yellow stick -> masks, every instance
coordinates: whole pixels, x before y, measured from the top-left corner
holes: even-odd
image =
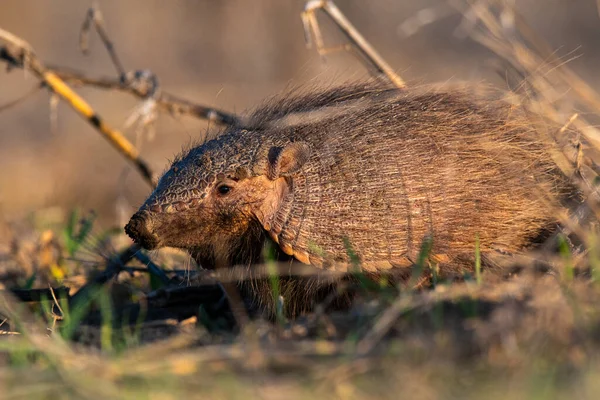
[[[57,94],[70,104],[77,112],[88,120],[109,142],[138,168],[144,177],[150,184],[151,186],[155,186],[154,178],[146,163],[140,159],[139,154],[137,150],[130,141],[125,138],[122,133],[117,130],[111,128],[106,124],[102,120],[94,111],[91,106],[54,73],[50,71],[41,72],[41,77],[48,86]]]

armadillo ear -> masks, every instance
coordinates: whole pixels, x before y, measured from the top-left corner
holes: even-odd
[[[269,150],[268,159],[268,167],[267,176],[273,180],[281,176],[288,176],[295,173],[301,169],[303,165],[307,162],[310,156],[310,148],[306,142],[295,142],[289,144],[284,147],[273,147]]]

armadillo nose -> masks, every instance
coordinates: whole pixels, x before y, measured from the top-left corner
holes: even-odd
[[[151,221],[149,212],[144,210],[136,212],[125,227],[125,231],[130,238],[136,243],[146,249],[151,250],[159,247],[159,241],[158,237],[151,229]]]

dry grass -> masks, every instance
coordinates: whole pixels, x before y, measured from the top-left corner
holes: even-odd
[[[594,156],[600,149],[600,133],[584,116],[600,113],[600,96],[554,55],[508,2],[489,1],[449,3],[464,15],[463,33],[496,53],[502,69],[519,78],[515,90],[520,102],[540,115],[540,129],[543,133],[548,119],[564,126],[559,140],[575,149],[575,155],[556,153],[557,162],[587,196],[587,206],[583,212],[560,216],[567,233],[582,243],[576,255],[563,245],[560,255],[536,254],[552,263],[553,273],[536,271],[525,257],[519,261],[524,271],[502,280],[486,273],[460,283],[438,282],[428,290],[368,288],[360,287],[351,309],[345,312],[318,311],[290,322],[280,317],[276,323],[257,318],[239,334],[232,334],[230,317],[218,307],[211,310],[208,296],[173,304],[177,292],[164,289],[203,279],[190,271],[185,256],[175,253],[152,254],[152,260],[166,272],[147,274],[145,261],[114,266],[114,253],[127,245],[120,230],[95,231],[92,216],[56,215],[56,209],[38,213],[30,221],[11,227],[12,244],[0,250],[0,283],[6,288],[18,288],[32,296],[32,288],[45,289],[26,306],[7,291],[0,293],[0,377],[2,398],[249,398],[404,398],[422,399],[445,398],[596,398],[599,388],[600,285],[598,281],[598,245],[594,225],[584,223],[597,215],[597,167]],[[69,286],[71,293],[88,288],[76,303],[60,286]],[[102,268],[114,269],[104,282],[93,274]],[[214,283],[203,281],[207,288],[215,288]],[[575,129],[578,135],[565,137]]]
[[[525,272],[504,281],[484,272],[480,284],[472,278],[463,283],[440,282],[430,290],[405,290],[398,293],[363,289],[349,312],[312,313],[296,320],[274,323],[257,319],[236,337],[227,329],[210,331],[212,322],[153,316],[124,325],[116,321],[117,309],[135,301],[144,292],[151,298],[152,285],[140,271],[130,276],[124,272],[96,298],[96,305],[82,321],[72,322],[78,312],[65,307],[66,302],[49,298],[26,309],[4,292],[0,311],[9,319],[1,326],[4,336],[0,341],[3,366],[0,370],[4,398],[179,398],[184,396],[218,398],[307,398],[315,395],[344,398],[507,398],[553,398],[577,394],[577,398],[594,398],[598,384],[594,377],[598,368],[600,316],[600,284],[585,274],[575,277]],[[77,275],[76,268],[86,269],[85,263],[69,261],[62,264],[74,274],[58,280],[73,286]],[[35,256],[40,264],[45,257],[42,233],[37,240]],[[40,269],[36,279],[57,283],[49,268],[44,277]],[[169,257],[176,267],[182,262],[174,255]],[[26,276],[15,280],[23,286]],[[12,258],[11,253],[2,255],[4,260]]]

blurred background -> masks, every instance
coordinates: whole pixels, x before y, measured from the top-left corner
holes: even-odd
[[[127,70],[150,69],[159,77],[162,89],[195,102],[234,112],[244,112],[265,98],[292,85],[364,78],[368,75],[363,66],[348,53],[331,54],[324,63],[314,49],[306,50],[300,16],[304,0],[169,0],[99,0],[98,4],[103,13],[108,31]],[[41,91],[25,102],[0,112],[0,222],[18,221],[39,210],[55,210],[67,212],[74,207],[96,211],[102,225],[123,225],[150,190],[134,169],[86,122],[63,103],[58,105],[56,122],[52,125],[48,92]],[[360,31],[404,79],[410,82],[460,81],[487,82],[506,88],[507,84],[490,66],[492,53],[457,32],[462,17],[447,5],[447,0],[338,0],[336,4]],[[41,60],[48,64],[72,67],[94,76],[117,76],[98,35],[92,34],[89,56],[83,56],[78,47],[79,30],[91,1],[79,0],[1,0],[0,5],[0,27],[23,38],[33,46]],[[518,0],[516,6],[560,57],[570,61],[570,66],[595,88],[600,87],[597,71],[600,60],[600,21],[595,0]],[[170,158],[189,142],[206,134],[209,124],[190,118],[161,114],[156,124],[154,138],[137,136],[134,128],[125,129],[126,135],[141,147],[142,154],[156,171],[164,171]],[[123,93],[80,86],[78,91],[111,126],[121,129],[139,100]],[[3,67],[0,71],[0,107],[26,93],[38,83],[34,77],[20,70],[5,72]],[[326,42],[334,46],[344,41],[321,14]],[[430,20],[433,13],[444,17],[415,31],[414,20]],[[0,229],[0,242],[8,230]]]

